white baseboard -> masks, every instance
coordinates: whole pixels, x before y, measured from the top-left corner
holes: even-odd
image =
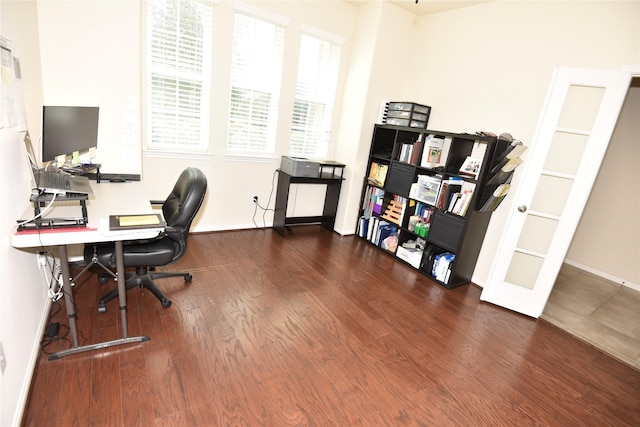
[[[225,226],[211,227],[198,227],[196,226],[192,227],[190,231],[194,233],[199,233],[219,231],[225,231],[242,230],[253,229],[258,230],[267,229],[272,227],[272,222],[267,222],[266,224],[262,224],[261,221],[257,221],[258,225],[256,229],[256,225],[252,223],[246,224],[237,224]],[[343,236],[354,235],[356,231],[352,228],[344,230],[336,228],[335,231],[339,234]]]
[[[48,304],[42,312],[42,315],[39,324],[39,331],[42,331],[36,338],[29,359],[27,374],[24,379],[20,392],[17,408],[21,409],[16,410],[14,420],[13,418],[12,426],[20,426],[23,418],[35,370],[37,361],[41,354],[40,339],[48,323],[51,309],[51,300],[49,300]]]
[[[635,290],[640,291],[640,284],[634,283],[616,276],[610,274],[579,263],[565,258],[565,263],[598,276],[630,288]]]
[[[630,288],[635,290],[640,291],[640,285],[599,270],[593,268],[565,258],[565,263],[595,275]],[[480,287],[484,288],[484,283],[472,279],[472,281]]]

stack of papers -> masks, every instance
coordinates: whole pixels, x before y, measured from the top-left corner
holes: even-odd
[[[159,228],[163,228],[165,224],[160,214],[142,214],[138,215],[111,215],[109,218],[109,231],[128,229]]]

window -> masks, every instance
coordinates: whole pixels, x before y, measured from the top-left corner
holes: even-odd
[[[325,157],[327,154],[331,130],[331,118],[337,85],[341,48],[339,44],[324,40],[304,33],[301,39],[300,55],[292,124],[289,154],[300,156]]]
[[[209,99],[209,85],[211,62],[211,46],[212,4],[198,0],[154,0],[147,2],[147,108],[148,131],[147,144],[148,149],[190,152],[206,151],[208,147]]]
[[[274,151],[278,105],[282,70],[284,35],[284,28],[279,25],[241,13],[235,12],[234,23],[228,139],[228,151],[262,153]]]

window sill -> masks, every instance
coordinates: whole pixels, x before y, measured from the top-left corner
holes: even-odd
[[[145,150],[142,155],[146,158],[167,158],[180,159],[203,160],[211,160],[213,157],[213,155],[209,153],[198,153],[192,152],[190,153],[186,152],[151,150]]]
[[[280,161],[280,157],[272,154],[252,154],[254,155],[246,154],[230,154],[228,153],[223,156],[224,161],[239,162],[264,163],[277,163]]]

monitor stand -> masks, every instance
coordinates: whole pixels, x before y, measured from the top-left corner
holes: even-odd
[[[38,230],[49,229],[87,227],[88,221],[88,215],[86,206],[87,194],[83,194],[73,193],[56,195],[48,193],[44,193],[39,195],[32,195],[30,200],[34,205],[34,220],[18,220],[18,231],[29,230]],[[52,202],[54,195],[56,201],[78,201],[80,205],[82,216],[73,218],[69,217],[61,218],[42,218],[40,207],[47,202]]]

